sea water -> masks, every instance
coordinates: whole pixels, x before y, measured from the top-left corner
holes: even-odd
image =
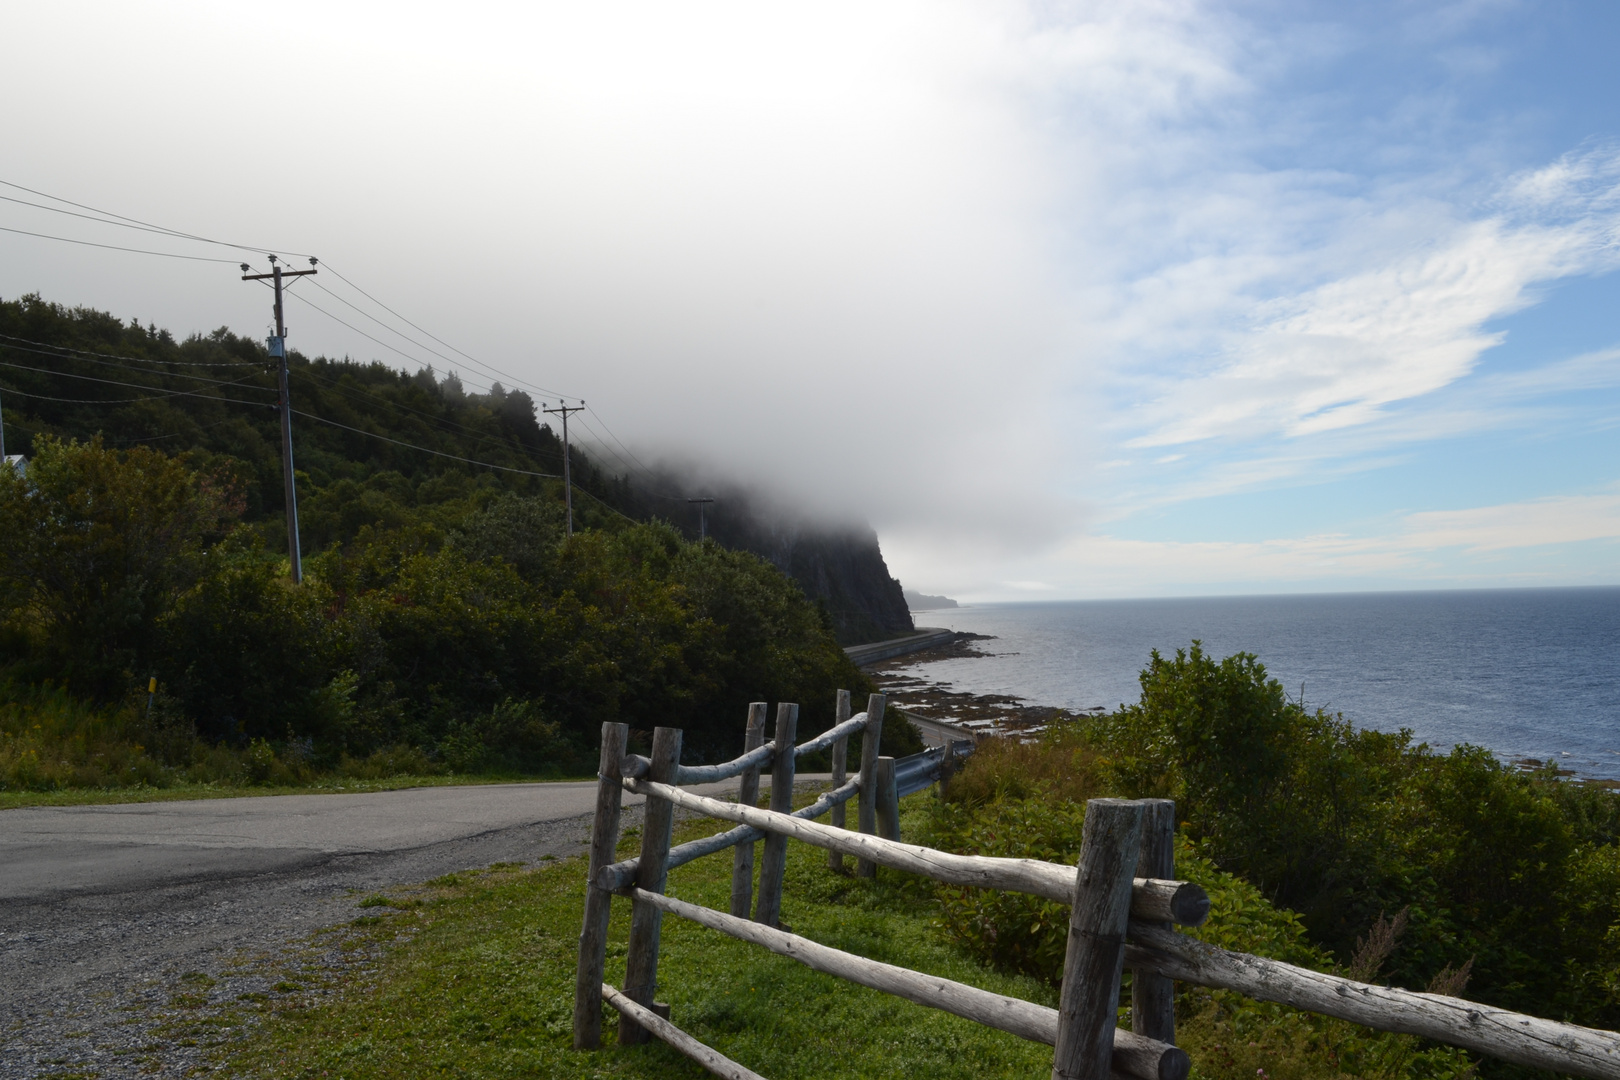
[[[1581,775],[1620,780],[1620,587],[1266,596],[978,605],[916,613],[916,623],[995,636],[979,646],[993,656],[918,664],[914,673],[970,693],[1017,696],[1027,702],[1083,710],[1138,700],[1138,676],[1154,648],[1167,655],[1197,639],[1217,659],[1239,651],[1254,653],[1292,697],[1341,714],[1358,726],[1388,731],[1406,728],[1439,751],[1463,742],[1486,747],[1503,759],[1548,758]]]

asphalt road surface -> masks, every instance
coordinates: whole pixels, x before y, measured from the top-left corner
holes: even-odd
[[[142,1002],[157,1001],[168,985],[189,971],[221,978],[235,956],[272,953],[315,930],[351,919],[360,896],[388,886],[421,882],[455,870],[583,853],[588,842],[596,782],[433,787],[360,794],[300,795],[75,807],[36,807],[0,811],[0,1079],[35,1077],[62,1072],[110,1077],[184,1074],[201,1061],[200,1051],[155,1047],[139,1020]],[[626,795],[625,827],[639,823],[641,798]],[[695,790],[735,791],[735,782]]]

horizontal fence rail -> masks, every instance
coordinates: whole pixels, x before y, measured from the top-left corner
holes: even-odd
[[[794,748],[796,758],[830,748],[837,742],[864,731],[867,724],[867,713],[858,714]]]
[[[1620,1034],[1519,1014],[1459,998],[1366,984],[1260,957],[1228,951],[1172,931],[1131,924],[1126,962],[1184,982],[1213,988],[1233,990],[1255,999],[1279,1003],[1386,1031],[1421,1036],[1522,1065],[1602,1080],[1620,1079]]]
[[[765,831],[746,825],[731,830],[671,848],[666,865],[672,869],[713,853],[765,838]],[[859,777],[836,789],[823,793],[814,803],[792,813],[792,817],[803,819],[818,817],[855,797],[859,787]],[[618,892],[633,884],[640,859],[635,857],[602,868],[595,877],[596,887],[611,892]]]
[[[601,984],[602,998],[619,1012],[711,1072],[728,1080],[765,1080],[765,1078],[728,1058],[692,1037],[661,1016],[621,993],[609,984]]]
[[[1035,860],[956,855],[924,847],[895,842],[866,834],[848,832],[766,810],[717,800],[651,781],[625,781],[625,789],[715,817],[735,821],[895,869],[917,873],[948,884],[1021,892],[1069,904],[1075,900],[1075,869]],[[1134,918],[1198,926],[1206,919],[1209,908],[1208,896],[1201,887],[1189,882],[1136,879],[1132,892],[1131,913]]]
[[[763,767],[774,759],[776,750],[775,745],[768,743],[727,762],[700,766],[678,766],[674,783],[685,785],[719,782],[737,777],[749,770]],[[836,742],[862,732],[867,725],[867,714],[863,712],[794,748],[795,757],[803,756],[830,748]],[[620,770],[621,776],[633,778],[646,776],[650,763],[646,757],[631,754],[625,756]]]
[[[761,946],[823,972],[1046,1045],[1056,1044],[1059,1021],[1059,1010],[844,952],[793,934],[662,895],[636,889],[634,898],[709,928]],[[1190,1058],[1179,1048],[1122,1030],[1115,1035],[1113,1070],[1137,1080],[1185,1080],[1190,1070]]]

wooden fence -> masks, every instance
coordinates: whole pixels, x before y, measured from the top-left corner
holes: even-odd
[[[797,705],[779,705],[771,743],[764,742],[765,704],[750,706],[744,755],[720,766],[681,766],[681,730],[656,728],[650,758],[626,754],[627,727],[605,723],[576,990],[573,1045],[582,1051],[600,1045],[602,1002],[621,1012],[620,1044],[658,1037],[721,1077],[760,1080],[753,1072],[697,1041],[669,1021],[669,1006],[655,1002],[661,919],[666,912],[776,952],[816,969],[1054,1047],[1053,1080],[1186,1080],[1192,1062],[1174,1043],[1173,982],[1225,989],[1387,1031],[1418,1035],[1518,1064],[1604,1080],[1620,1080],[1620,1034],[1522,1015],[1457,998],[1365,984],[1255,956],[1223,950],[1171,930],[1172,924],[1199,926],[1209,911],[1202,888],[1173,878],[1174,804],[1167,800],[1089,800],[1077,868],[1026,859],[962,856],[899,842],[895,762],[878,755],[884,696],[872,695],[866,712],[850,717],[848,692],[840,692],[838,720],[829,732],[796,747]],[[1054,1009],[832,949],[778,928],[786,844],[790,838],[824,848],[833,869],[852,856],[858,875],[872,876],[879,864],[952,884],[1021,892],[1070,904],[1071,918],[1058,1008]],[[663,896],[669,868],[727,848],[735,849],[729,914]],[[790,813],[796,757],[824,749],[833,751],[833,787],[811,805]],[[629,896],[633,906],[623,990],[603,983],[611,898]],[[623,791],[647,796],[640,857],[614,863]],[[716,837],[670,848],[676,807],[737,824]],[[681,786],[740,777],[738,802],[697,795]],[[1116,1027],[1123,967],[1132,967],[1130,1030]],[[859,775],[846,779],[846,747],[856,733],[862,736]],[[759,770],[772,768],[770,810],[758,809]],[[844,803],[858,795],[858,832],[845,829]],[[763,838],[757,896],[752,896],[754,844]],[[813,820],[831,813],[830,826]]]

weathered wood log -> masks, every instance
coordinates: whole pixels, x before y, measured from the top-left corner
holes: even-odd
[[[779,703],[773,736],[774,753],[770,805],[773,812],[785,817],[791,811],[796,763],[794,744],[799,707],[792,703]],[[765,838],[760,864],[759,890],[754,913],[755,921],[774,926],[780,921],[783,876],[786,862],[786,837],[775,833]]]
[[[900,841],[898,796],[896,784],[895,758],[880,756],[876,764],[876,792],[875,807],[877,834],[882,838],[893,841]]]
[[[1038,860],[958,855],[838,829],[797,817],[714,799],[646,780],[626,780],[625,789],[713,817],[747,824],[767,833],[778,833],[817,846],[953,884],[1027,893],[1065,903],[1074,901],[1075,870]],[[1201,919],[1208,909],[1208,900],[1201,887],[1189,882],[1134,879],[1131,902],[1132,916],[1155,921],[1179,921],[1176,913],[1190,910]]]
[[[787,932],[731,916],[670,897],[659,895],[643,898],[668,912],[739,939],[754,943],[820,971],[1037,1042],[1053,1046],[1058,1032],[1058,1010],[844,952]],[[1184,1080],[1191,1066],[1187,1055],[1179,1049],[1120,1030],[1116,1041],[1113,1068],[1123,1075],[1146,1080]]]
[[[876,763],[879,756],[885,701],[884,694],[871,694],[867,709],[867,723],[863,734],[860,773],[862,783],[858,806],[858,829],[860,833],[870,835],[876,832]],[[864,878],[875,878],[876,863],[866,859],[857,859],[856,876]]]
[[[675,781],[682,786],[718,782],[742,775],[748,770],[760,768],[773,759],[774,747],[759,747],[727,762],[700,766],[681,766]],[[865,713],[847,719],[841,728],[831,729],[794,748],[795,756],[803,756],[826,748],[862,730],[865,725]],[[637,777],[646,775],[647,759],[636,755],[629,755],[622,775]]]
[[[768,834],[751,826],[743,825],[722,833],[674,847],[670,851],[666,861],[666,869],[671,870],[702,857],[744,843],[757,842]],[[846,803],[858,794],[859,777],[847,781],[841,788],[823,792],[814,803],[793,812],[791,816],[803,820],[817,818]],[[634,857],[603,868],[594,877],[599,887],[610,892],[622,891],[634,883],[640,857]]]
[[[730,908],[733,915],[746,918],[752,906],[753,875],[755,860],[755,841],[751,838],[746,841],[739,837],[735,846]],[[767,702],[754,702],[749,705],[745,731],[745,754],[763,746]],[[759,792],[759,772],[757,766],[741,773],[738,802],[748,805],[756,805]],[[678,865],[674,860],[675,848],[668,863],[670,867]],[[712,849],[717,851],[724,849],[722,845]]]
[[[831,784],[834,789],[839,789],[847,780],[848,737],[839,740],[833,744],[831,756]],[[835,707],[835,727],[851,714],[851,696],[849,691],[841,689],[837,691]],[[846,811],[843,803],[833,806],[829,823],[832,827],[842,829],[846,824]],[[843,872],[844,855],[830,849],[826,852],[829,870]]]
[[[619,773],[622,777],[631,778],[641,778],[647,776],[650,765],[649,759],[643,756],[634,754],[625,754],[620,762]]]
[[[1128,960],[1134,967],[1150,969],[1173,979],[1202,986],[1234,990],[1244,995],[1358,1023],[1379,1030],[1416,1035],[1517,1064],[1601,1080],[1620,1080],[1620,1034],[1519,1014],[1459,998],[1366,984],[1272,960],[1224,950],[1183,935],[1132,921],[1129,928]]]
[[[650,1008],[655,999],[662,913],[659,908],[638,902],[633,905],[623,992],[637,1003]],[[648,800],[644,810],[641,854],[636,883],[647,892],[662,893],[667,881],[667,856],[671,844],[674,807],[666,801]],[[655,781],[673,777],[678,770],[682,739],[682,729],[657,727],[654,732],[649,775]],[[630,1045],[646,1041],[648,1032],[633,1023],[620,1023],[619,1045]]]
[[[1134,969],[1131,986],[1131,1029],[1140,1035],[1171,1044],[1175,1043],[1174,982],[1165,976],[1142,969]],[[1166,799],[1142,800],[1144,809],[1140,852],[1135,872],[1138,877],[1153,880],[1174,879],[1175,803]],[[1152,923],[1159,929],[1170,930],[1170,922],[1166,920]]]
[[[1202,925],[1208,917],[1210,906],[1208,895],[1202,887],[1190,882],[1152,878],[1137,878],[1133,892],[1131,913],[1133,918],[1154,922],[1167,922],[1196,927]]]
[[[795,757],[800,757],[826,749],[837,743],[863,731],[866,724],[866,714],[862,713],[846,719],[819,735],[795,747]]]
[[[683,785],[718,782],[743,775],[747,771],[760,769],[772,760],[773,748],[761,745],[730,761],[713,765],[693,766],[681,766],[674,782]]]
[[[730,1080],[765,1080],[760,1075],[735,1062],[695,1039],[671,1023],[668,1019],[637,1003],[608,984],[601,984],[600,989],[601,996],[625,1017],[625,1023],[649,1032],[712,1073]]]
[[[612,863],[619,838],[623,789],[618,767],[628,739],[628,726],[620,723],[603,723],[599,762],[599,780],[589,857],[590,876],[587,881],[583,922],[579,945],[573,1025],[573,1046],[577,1051],[599,1047],[601,1034],[601,985],[605,968],[607,938],[611,907],[611,894],[593,886],[596,872]]]
[[[1135,867],[1139,858],[1143,811],[1141,802],[1116,799],[1092,799],[1087,803],[1059,1004],[1059,1022],[1052,1074],[1053,1080],[1108,1080],[1112,1059],[1127,926],[1130,912]]]

